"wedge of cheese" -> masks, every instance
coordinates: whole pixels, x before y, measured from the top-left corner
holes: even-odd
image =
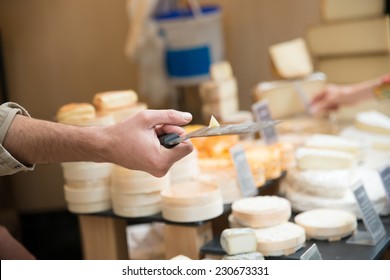
[[[259,196],[255,197],[252,197],[240,199],[232,203],[232,213],[235,219],[238,223],[243,225],[247,227],[258,228],[273,226],[288,221],[291,215],[291,206],[290,202],[286,199],[281,197],[275,196]]]
[[[295,39],[290,41],[280,43],[273,45],[269,48],[269,53],[274,66],[277,72],[282,78],[287,79],[299,78],[313,73],[313,64],[308,50],[304,39],[300,38]]]
[[[359,129],[370,132],[375,133],[387,135],[390,135],[390,117],[376,111],[369,111],[365,112],[362,112],[356,115],[355,120],[355,126]]]
[[[345,237],[350,235],[356,230],[357,226],[357,217],[352,213],[348,211],[336,209],[323,209],[316,209],[304,212],[297,215],[294,219],[295,223],[301,226],[305,229],[307,239],[312,239],[334,241],[338,241]]]
[[[296,150],[296,154],[297,166],[300,170],[321,169],[329,169],[327,170],[336,169],[344,169],[353,167],[357,162],[355,157],[353,154],[346,152],[332,150],[301,147]]]
[[[228,255],[235,255],[239,254],[255,252],[257,247],[257,241],[254,229],[248,228],[232,228],[223,230],[220,239],[221,246]]]
[[[210,71],[210,75],[212,80],[217,81],[221,81],[233,78],[233,73],[232,68],[230,62],[226,61],[219,61],[221,62],[216,62],[211,64]]]
[[[274,226],[255,230],[256,234],[257,242],[257,250],[265,256],[278,256],[289,255],[295,253],[298,249],[302,248],[306,240],[304,228],[296,224],[290,222],[286,222]]]

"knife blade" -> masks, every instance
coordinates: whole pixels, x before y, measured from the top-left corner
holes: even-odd
[[[162,145],[167,148],[171,148],[182,142],[191,138],[200,137],[218,136],[227,135],[244,134],[258,132],[262,129],[271,126],[275,126],[282,121],[277,120],[273,120],[275,121],[257,122],[246,124],[230,124],[213,127],[204,127],[194,131],[181,138],[178,134],[172,133],[163,135],[159,137],[159,140]]]

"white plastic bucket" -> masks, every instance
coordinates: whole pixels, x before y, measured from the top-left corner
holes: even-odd
[[[179,85],[185,85],[198,84],[209,79],[209,70],[212,63],[224,60],[224,48],[223,35],[221,23],[221,12],[219,6],[205,6],[200,8],[201,13],[194,13],[190,10],[177,9],[167,14],[159,15],[155,18],[158,24],[160,30],[160,34],[165,42],[165,61],[167,74],[172,83]]]

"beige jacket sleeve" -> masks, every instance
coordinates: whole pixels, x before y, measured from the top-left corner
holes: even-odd
[[[31,166],[26,166],[21,163],[17,160],[3,147],[3,143],[8,130],[16,114],[21,114],[30,117],[28,113],[24,108],[17,104],[12,102],[8,102],[0,105],[0,176],[6,175],[10,175],[22,171],[32,171],[35,165]]]

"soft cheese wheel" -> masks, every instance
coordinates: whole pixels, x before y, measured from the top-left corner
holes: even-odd
[[[340,133],[340,135],[346,138],[351,139],[355,139],[361,142],[362,144],[367,146],[373,149],[386,151],[390,151],[390,135],[375,133],[358,129],[355,127],[345,127]]]
[[[96,115],[96,111],[92,104],[86,103],[68,103],[70,104],[63,105],[57,112],[56,117],[57,121],[61,123],[70,124],[74,122],[74,121],[87,120],[94,119]]]
[[[104,178],[110,177],[112,168],[112,163],[105,163],[83,162],[64,162],[66,163],[61,163],[63,171],[63,174],[65,181],[85,181],[96,180]]]
[[[354,154],[357,158],[361,158],[363,155],[363,148],[362,144],[357,141],[352,140],[340,137],[340,136],[324,134],[315,134],[305,140],[305,146],[311,148],[327,149],[332,150],[347,152]]]
[[[163,200],[162,213],[163,218],[169,221],[186,223],[187,222],[193,222],[204,221],[212,219],[217,217],[223,213],[223,204],[222,197],[218,199],[213,201],[206,204],[201,205],[197,206],[196,205],[190,206],[178,206],[166,205]]]
[[[161,212],[161,203],[157,203],[153,204],[140,206],[125,205],[125,206],[114,204],[112,205],[113,211],[116,215],[123,217],[135,218],[140,217],[144,217],[157,214],[157,213]]]
[[[127,193],[132,194],[138,194],[154,192],[159,191],[164,188],[170,185],[171,180],[169,173],[161,178],[155,177],[150,174],[146,172],[134,170],[130,170],[119,166],[114,166],[112,174],[111,179],[112,188],[117,192]]]
[[[237,222],[248,227],[256,228],[260,228],[272,226],[288,221],[291,215],[291,207],[290,202],[286,199],[281,197],[275,196],[259,196],[255,197],[244,198],[233,202],[232,207],[232,213]]]
[[[235,219],[233,214],[230,214],[228,217],[229,227],[232,228],[243,228],[246,227],[235,220],[237,219]]]
[[[303,246],[306,240],[305,236],[305,232],[304,228],[300,226],[290,222],[286,222],[275,226],[259,229],[255,229],[256,236],[257,240],[257,250],[265,256],[278,256],[289,255],[294,253]]]
[[[106,211],[110,209],[111,209],[111,201],[109,200],[105,200],[107,201],[103,201],[91,203],[68,203],[67,206],[68,210],[73,213],[83,214],[92,213],[96,213]]]
[[[197,180],[189,180],[187,181],[181,181],[166,188],[161,191],[162,198],[164,206],[180,207],[199,206],[208,204],[216,201],[222,199],[222,195],[218,185],[214,183]]]
[[[160,191],[153,192],[140,194],[133,194],[118,192],[113,189],[111,189],[111,195],[113,204],[124,206],[142,206],[154,204],[161,202],[161,198]]]
[[[246,253],[234,255],[224,255],[222,259],[223,260],[264,260],[264,255],[259,252],[249,252],[251,253]]]
[[[376,111],[365,111],[367,112],[362,112],[357,114],[355,118],[355,126],[360,129],[366,131],[381,134],[385,134],[390,135],[390,117]]]
[[[190,154],[183,158],[173,164],[170,170],[171,178],[171,182],[174,183],[184,180],[186,180],[195,179],[199,174],[200,173],[198,160],[198,153],[196,149],[194,149]]]
[[[111,184],[110,183],[110,178],[108,177],[100,179],[97,180],[79,181],[73,181],[67,180],[66,185],[71,188],[74,189],[92,189],[101,187],[110,188]]]
[[[336,169],[351,168],[356,164],[356,160],[355,156],[350,153],[332,150],[301,147],[296,150],[296,156],[297,164],[298,168],[302,170],[315,169]]]
[[[340,198],[344,196],[349,191],[349,187],[354,183],[354,178],[352,170],[347,169],[335,170],[308,170],[300,171],[295,169],[291,169],[287,174],[286,180],[287,180],[292,188],[298,191],[322,197],[336,198]]]
[[[138,97],[136,93],[132,90],[122,90],[120,91],[111,91],[96,93],[93,98],[93,105],[99,110],[109,110],[127,107],[134,105],[138,101]]]
[[[357,227],[357,217],[350,212],[342,210],[332,209],[316,209],[308,211],[298,214],[294,219],[295,223],[301,226],[305,229],[307,239],[313,239],[333,241],[337,241],[344,237],[351,235]]]
[[[220,238],[220,242],[223,249],[228,255],[233,255],[246,253],[255,252],[257,247],[257,242],[256,235],[254,230],[250,228],[231,228],[229,229],[225,229],[222,233]]]
[[[65,200],[70,203],[90,203],[97,202],[106,201],[110,199],[110,191],[108,187],[98,187],[90,189],[83,189],[73,188],[66,185],[64,185],[64,188]]]

